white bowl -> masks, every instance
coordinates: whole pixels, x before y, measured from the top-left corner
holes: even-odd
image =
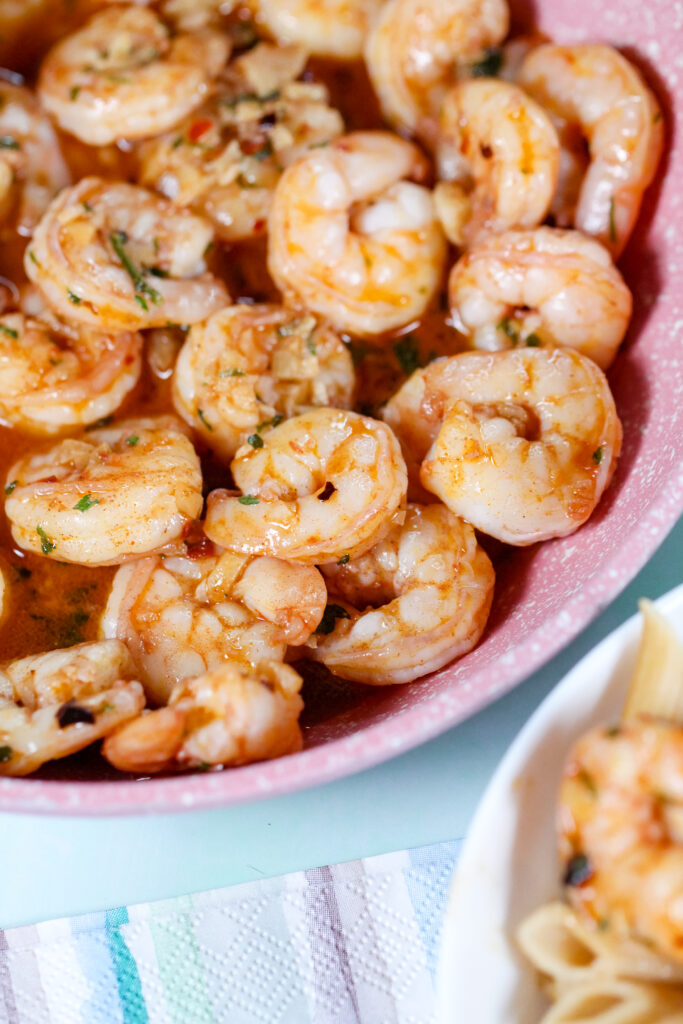
[[[510,747],[483,796],[471,826],[451,888],[444,926],[438,976],[438,1024],[538,1024],[547,1004],[538,989],[534,973],[516,949],[514,937],[519,923],[537,906],[561,895],[554,826],[557,792],[566,755],[577,737],[592,726],[619,720],[640,641],[640,617],[635,615],[593,649],[546,698]],[[683,639],[683,584],[655,602]]]

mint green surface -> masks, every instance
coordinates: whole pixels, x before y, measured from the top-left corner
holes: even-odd
[[[243,807],[200,813],[134,818],[77,819],[0,815],[0,928],[213,888],[311,867],[463,836],[484,787],[512,739],[541,700],[584,654],[634,612],[639,596],[658,597],[683,581],[683,525],[681,521],[636,580],[575,642],[506,698],[436,740],[381,766],[324,787]]]

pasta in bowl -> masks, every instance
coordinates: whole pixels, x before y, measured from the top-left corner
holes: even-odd
[[[677,797],[669,805],[671,832],[661,816],[667,787],[676,784],[675,749],[681,750],[680,726],[668,720],[679,715],[683,632],[683,586],[645,609],[645,630],[639,617],[632,618],[585,657],[535,712],[504,758],[486,792],[469,833],[453,885],[445,923],[440,965],[440,1024],[455,1024],[476,1018],[482,1024],[543,1024],[677,1021],[683,1011],[683,973],[680,960],[681,924],[676,922],[675,880],[668,890],[667,875],[680,849],[675,820]],[[662,767],[657,748],[665,735],[669,743],[661,790],[638,803],[637,786]],[[616,744],[607,757],[612,775],[598,777],[597,765],[582,760],[599,742]],[[645,906],[670,928],[665,936],[630,910]],[[608,864],[601,859],[607,835],[620,845]],[[627,889],[604,896],[602,884],[618,886],[632,867]],[[650,742],[646,766],[633,755],[637,745]],[[629,811],[615,824],[625,805],[618,794],[628,793]],[[648,805],[660,822],[658,827],[646,818]],[[647,708],[660,718],[642,717]],[[486,972],[486,986],[475,984]]]
[[[3,230],[23,257],[9,274],[1,338],[16,424],[7,425],[0,660],[8,675],[28,656],[110,640],[126,644],[134,662],[120,682],[143,687],[145,702],[137,725],[100,720],[105,756],[122,734],[129,749],[155,725],[191,719],[159,707],[200,693],[190,683],[226,666],[250,684],[215,684],[215,694],[238,694],[246,718],[264,703],[248,696],[270,682],[259,663],[287,663],[300,735],[282,720],[287,742],[251,742],[234,756],[220,743],[210,758],[158,757],[110,757],[108,763],[162,767],[166,775],[137,786],[85,753],[80,760],[43,765],[36,780],[0,779],[2,805],[109,810],[221,803],[317,782],[368,765],[439,732],[506,690],[566,640],[630,577],[671,523],[682,500],[674,475],[679,458],[675,375],[662,372],[662,355],[675,350],[675,286],[654,277],[657,262],[641,258],[647,244],[663,250],[677,213],[670,175],[650,189],[661,156],[678,161],[663,85],[636,54],[625,57],[606,44],[584,45],[590,21],[577,8],[575,28],[554,22],[551,2],[538,27],[558,42],[525,41],[513,8],[513,46],[534,64],[511,72],[507,5],[435,4],[422,24],[429,63],[422,78],[411,66],[414,2],[392,0],[368,15],[363,59],[337,64],[304,39],[279,37],[276,19],[208,2],[178,22],[177,4],[109,5],[83,0],[34,81],[66,156],[73,183],[45,184],[33,238],[16,230],[9,200]],[[545,63],[562,68],[567,46],[584,57],[580,75],[608,80],[642,127],[622,182],[601,143],[607,129],[580,106],[567,112],[543,88]],[[134,353],[103,416],[83,402],[65,429],[28,419],[21,389],[60,396],[83,384],[93,346],[125,334]],[[545,185],[525,197],[524,146],[496,148],[497,128],[512,132],[520,109],[517,143],[528,126],[546,154],[528,177]],[[583,139],[555,212],[547,209],[563,168],[562,119]],[[5,148],[9,197],[36,184],[10,142]],[[169,75],[181,91],[169,91],[156,138],[147,116]],[[45,344],[29,358],[21,324],[43,324]],[[7,734],[1,776],[24,772]],[[107,125],[73,116],[106,99]],[[23,709],[40,700],[13,691],[8,698]],[[176,71],[205,53],[195,78]],[[215,699],[216,718],[232,713],[233,702]],[[643,203],[643,211],[625,257],[615,268]],[[163,665],[162,678],[150,683],[149,659]],[[523,281],[518,291],[506,291],[505,273]],[[398,78],[385,79],[387,46]],[[634,309],[628,346],[615,355]],[[629,117],[613,127],[624,144]],[[499,272],[505,293],[488,293]],[[581,316],[557,317],[564,302]],[[59,717],[60,703],[35,709]]]

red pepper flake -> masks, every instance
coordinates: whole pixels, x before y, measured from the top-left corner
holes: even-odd
[[[205,118],[203,119],[199,119],[192,124],[188,130],[187,137],[190,142],[195,143],[199,141],[213,126],[213,120]]]

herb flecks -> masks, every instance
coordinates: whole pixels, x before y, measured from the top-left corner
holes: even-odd
[[[350,554],[347,553],[340,557],[337,562],[337,565],[341,566],[347,564],[350,560]]]
[[[138,435],[132,435],[125,439],[126,445],[130,447],[134,447],[138,444],[140,439]]]
[[[473,78],[482,77],[495,77],[499,74],[503,64],[503,54],[501,49],[493,47],[486,49],[483,56],[471,66],[470,73]]]
[[[0,323],[0,332],[6,336],[11,338],[15,340],[18,339],[18,331],[9,327],[2,323]]]
[[[350,615],[348,611],[339,605],[335,604],[327,604],[321,620],[315,631],[316,634],[323,635],[328,635],[334,631],[337,619],[350,619]]]
[[[417,370],[420,364],[418,343],[416,338],[413,334],[408,334],[396,342],[393,347],[394,353],[404,373],[409,376]]]
[[[264,443],[261,437],[258,433],[254,433],[247,438],[247,443],[255,449],[259,449],[263,447]]]
[[[36,528],[36,532],[40,538],[41,542],[41,550],[44,555],[49,555],[56,547],[56,543],[48,537],[43,527],[37,524]]]
[[[82,304],[82,298],[77,295],[69,289],[67,289],[67,297],[71,303],[78,306]]]
[[[197,414],[200,420],[206,429],[212,432],[214,428],[208,421],[204,412],[202,408],[197,408]]]
[[[147,283],[141,270],[137,268],[125,248],[129,237],[122,231],[113,231],[109,237],[112,247],[123,267],[130,277],[135,287],[135,299],[143,310],[147,312],[149,308],[146,300],[148,299],[155,305],[161,304],[163,300],[161,294]]]
[[[4,489],[5,496],[10,496],[14,490],[17,486],[19,481],[15,479],[6,485]]]
[[[603,457],[603,449],[601,445],[592,454],[592,460],[596,465],[600,465],[602,461]]]
[[[13,751],[11,746],[5,744],[0,746],[0,764],[7,763],[11,759],[13,755]]]
[[[259,498],[254,495],[246,494],[248,495],[243,495],[238,498],[238,502],[243,505],[248,506],[255,505],[259,503]]]
[[[501,331],[516,345],[519,341],[519,333],[512,320],[510,317],[504,317],[497,325],[497,330]]]
[[[80,498],[78,502],[72,508],[83,513],[89,510],[96,505],[100,503],[100,498],[94,498],[94,500],[89,492]]]
[[[235,368],[231,368],[229,369],[223,370],[218,373],[218,378],[225,378],[240,377],[245,376],[245,371]]]
[[[20,150],[20,145],[18,141],[12,136],[8,135],[0,136],[0,149],[16,150]]]

